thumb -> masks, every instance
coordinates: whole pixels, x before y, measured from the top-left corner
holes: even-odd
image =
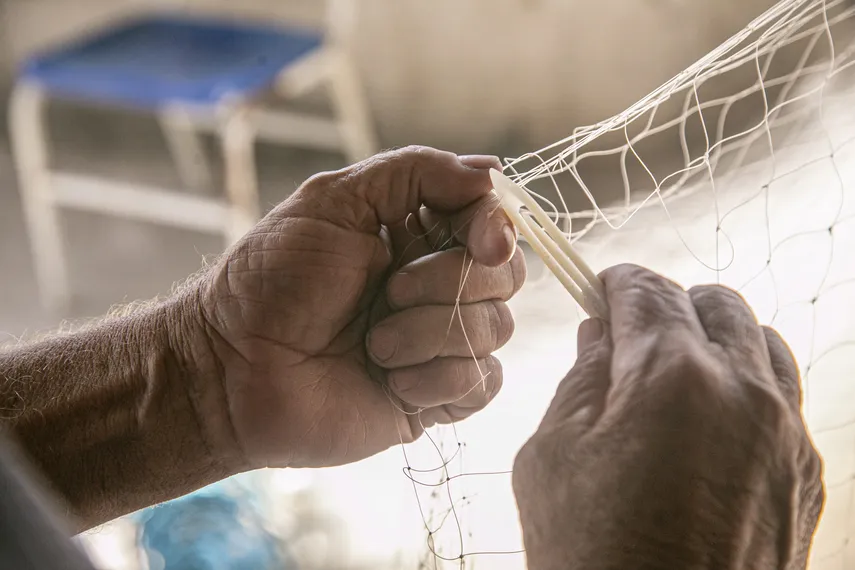
[[[379,154],[338,172],[338,179],[331,189],[342,202],[350,202],[352,206],[361,205],[358,217],[349,218],[345,207],[339,212],[329,214],[340,216],[342,222],[351,222],[361,231],[377,231],[380,225],[390,226],[404,221],[409,214],[418,212],[422,205],[439,212],[453,213],[461,209],[490,193],[492,186],[486,162],[466,157],[469,166],[454,153],[421,146],[412,146]],[[500,163],[495,159],[494,168]]]
[[[412,146],[379,154],[339,171],[314,177],[307,182],[288,205],[289,213],[325,220],[337,225],[362,232],[375,233],[383,226],[391,227],[404,222],[410,214],[418,214],[423,206],[437,215],[458,220],[452,226],[463,226],[462,220],[470,221],[476,237],[467,244],[478,261],[493,265],[506,261],[512,257],[516,239],[509,240],[507,233],[514,228],[501,209],[491,201],[492,183],[489,174],[490,168],[502,169],[499,159],[491,156],[463,156],[427,147]]]
[[[451,215],[426,208],[422,208],[419,213],[419,221],[427,240],[436,247],[446,244],[450,235],[457,243],[464,244],[477,262],[490,267],[495,267],[508,262],[513,256],[516,250],[517,236],[516,230],[503,209],[497,195],[490,193]]]
[[[598,319],[588,319],[580,325],[577,337],[578,352],[575,364],[559,385],[554,398],[543,420],[542,425],[550,426],[570,422],[583,430],[590,428],[602,414],[607,394],[611,386],[611,377],[610,373],[613,348],[608,324]]]

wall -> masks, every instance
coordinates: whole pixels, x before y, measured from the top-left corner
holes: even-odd
[[[340,37],[353,51],[360,67],[384,146],[420,142],[473,153],[505,147],[512,138],[528,149],[568,135],[574,126],[591,123],[618,112],[688,65],[774,3],[770,0],[717,2],[706,0],[467,0],[339,0],[353,11],[353,26]],[[223,0],[103,0],[4,0],[2,16],[4,51],[14,61],[33,49],[69,37],[86,28],[153,5],[259,16],[313,26],[324,23],[324,2],[306,0],[251,0],[240,3]]]
[[[402,141],[412,132],[429,141],[476,150],[509,135],[523,136],[526,145],[536,147],[569,135],[574,126],[595,122],[620,111],[709,51],[775,2],[768,0],[748,0],[740,2],[623,0],[502,0],[460,2],[453,0],[435,0],[429,3],[418,0],[361,0],[352,43],[367,74],[370,92],[383,133],[389,140]]]

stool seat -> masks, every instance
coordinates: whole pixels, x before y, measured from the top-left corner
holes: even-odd
[[[62,210],[70,209],[222,235],[228,248],[254,226],[262,214],[254,152],[258,140],[342,153],[351,163],[376,153],[376,143],[357,71],[346,51],[326,39],[327,34],[274,24],[162,12],[150,13],[110,24],[68,43],[35,54],[20,65],[9,101],[9,131],[41,300],[46,309],[64,312],[70,305],[71,295],[61,218]],[[51,165],[47,105],[53,98],[79,102],[91,108],[116,107],[151,115],[158,121],[184,190],[188,193],[63,170]],[[321,86],[328,94],[331,117],[287,108],[276,109],[271,103],[288,101]],[[211,133],[221,149],[223,192],[215,194],[205,146],[201,134]]]
[[[20,71],[20,78],[37,84],[53,95],[88,101],[153,109],[171,103],[214,105],[226,98],[248,96],[270,87],[280,72],[295,61],[322,46],[322,34],[309,31],[254,24],[234,23],[223,20],[175,17],[158,15],[136,20],[52,51],[39,54],[25,61]]]

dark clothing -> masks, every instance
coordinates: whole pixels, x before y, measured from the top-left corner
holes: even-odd
[[[63,530],[44,495],[33,483],[29,468],[25,465],[21,455],[7,441],[0,439],[0,570],[95,570],[84,554],[69,538],[69,534]]]

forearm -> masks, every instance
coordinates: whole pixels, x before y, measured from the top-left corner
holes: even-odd
[[[200,377],[217,373],[209,356],[197,354],[205,348],[180,337],[195,326],[181,300],[173,299],[130,316],[111,319],[81,332],[55,337],[0,353],[0,412],[3,424],[17,439],[63,499],[82,530],[137,509],[181,495],[236,472],[241,467],[238,456],[223,457],[223,440],[228,434],[214,433],[201,421],[207,413],[219,413],[216,391],[200,390]]]

